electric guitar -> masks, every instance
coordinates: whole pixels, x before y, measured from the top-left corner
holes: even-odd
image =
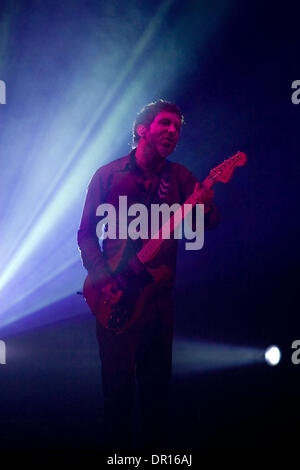
[[[167,223],[172,233],[197,203],[201,204],[201,193],[202,187],[198,190],[195,190],[184,203],[185,207],[181,206],[172,216],[160,229],[154,237],[146,241],[143,247],[130,262],[125,270],[118,273],[118,264],[113,260],[107,260],[108,266],[114,277],[118,290],[113,302],[107,300],[103,290],[96,289],[93,285],[89,276],[86,277],[83,288],[83,294],[88,305],[92,312],[104,327],[109,329],[119,335],[123,332],[138,319],[141,314],[146,301],[150,298],[154,291],[156,285],[153,278],[147,269],[147,264],[153,260],[162,247],[165,240],[162,235]],[[245,165],[247,159],[246,154],[242,152],[238,152],[210,171],[209,174],[202,184],[204,189],[208,190],[217,182],[228,183],[231,178],[236,167]],[[163,271],[166,266],[162,266],[156,270],[158,275],[155,279],[159,278],[159,270]]]

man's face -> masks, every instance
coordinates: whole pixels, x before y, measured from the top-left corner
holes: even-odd
[[[181,123],[180,117],[176,114],[171,112],[163,111],[156,116],[150,126],[146,131],[144,136],[147,143],[148,147],[152,147],[154,151],[158,152],[160,156],[164,158],[171,154],[174,150],[180,137]]]

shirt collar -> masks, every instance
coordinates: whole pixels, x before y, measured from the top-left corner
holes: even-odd
[[[146,174],[153,175],[160,174],[162,171],[166,163],[166,159],[164,162],[164,163],[159,170],[155,172],[147,171],[144,170],[137,164],[135,155],[136,153],[136,148],[135,148],[131,150],[128,156],[127,168],[130,169],[135,172],[142,175],[148,175]]]

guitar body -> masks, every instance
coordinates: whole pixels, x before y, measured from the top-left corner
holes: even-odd
[[[83,293],[87,303],[92,312],[100,323],[106,328],[118,334],[123,333],[130,326],[137,321],[143,311],[143,307],[154,291],[156,283],[152,282],[144,286],[137,286],[133,289],[127,289],[126,292],[123,292],[118,302],[114,304],[105,301],[104,295],[98,290],[94,288],[89,276],[87,276],[84,283],[83,289]]]
[[[137,275],[127,269],[118,272],[119,266],[123,264],[122,259],[126,243],[125,241],[107,262],[120,293],[117,303],[113,303],[106,301],[104,293],[101,290],[94,287],[89,276],[86,277],[83,288],[83,295],[89,307],[98,320],[104,327],[113,331],[118,335],[123,332],[138,319],[148,298],[153,292],[155,288],[155,284],[151,275],[145,274],[145,269],[141,266],[144,275]]]

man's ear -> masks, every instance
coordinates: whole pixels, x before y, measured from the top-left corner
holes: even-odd
[[[145,134],[147,129],[146,128],[143,124],[139,124],[141,125],[138,125],[136,130],[138,135],[141,137],[143,137]]]

